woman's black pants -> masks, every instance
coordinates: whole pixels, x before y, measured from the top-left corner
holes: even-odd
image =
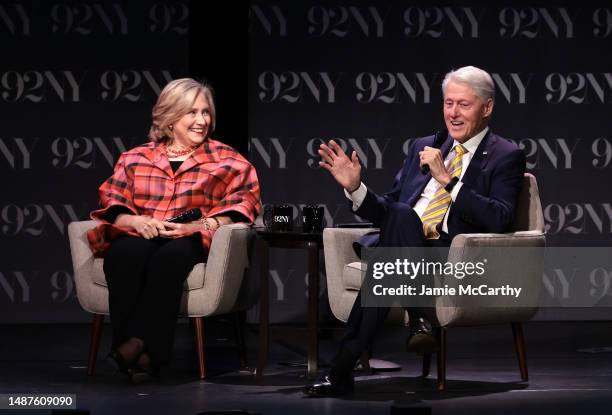
[[[133,336],[142,339],[153,363],[159,365],[167,363],[171,356],[178,313],[185,280],[195,264],[205,261],[206,255],[199,238],[189,237],[174,239],[155,238],[148,240],[140,237],[124,236],[114,241],[105,256],[104,263],[104,271],[108,286],[110,314],[113,333],[113,350]]]

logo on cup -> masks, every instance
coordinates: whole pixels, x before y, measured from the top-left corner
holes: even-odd
[[[293,206],[282,204],[276,205],[266,206],[264,210],[264,223],[267,228],[273,231],[291,231],[293,227]]]
[[[324,215],[324,206],[309,205],[303,206],[302,212],[303,232],[322,232],[325,224]]]

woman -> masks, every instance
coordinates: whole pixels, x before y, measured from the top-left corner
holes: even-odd
[[[103,183],[99,189],[101,209],[92,212],[91,217],[103,222],[88,233],[91,250],[98,257],[104,257],[104,271],[108,285],[110,314],[113,331],[112,351],[106,359],[123,372],[128,373],[135,382],[145,380],[158,373],[160,365],[169,362],[184,281],[196,263],[205,261],[214,233],[220,226],[234,222],[253,223],[261,207],[259,183],[254,167],[235,150],[209,137],[215,126],[215,104],[210,86],[188,78],[173,80],[162,91],[152,112],[152,126],[149,133],[150,142],[121,154],[112,176]],[[171,223],[166,220],[192,208],[200,208],[203,218],[190,223]]]

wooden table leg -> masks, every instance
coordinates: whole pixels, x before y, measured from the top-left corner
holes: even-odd
[[[260,314],[259,351],[258,362],[256,370],[256,376],[258,380],[261,380],[263,375],[263,370],[267,362],[267,358],[269,345],[269,251],[268,242],[261,240],[259,244],[260,270]]]
[[[318,324],[319,270],[319,245],[315,242],[309,242],[308,245],[308,335],[309,339],[308,354],[308,375],[310,379],[316,377],[318,368]]]

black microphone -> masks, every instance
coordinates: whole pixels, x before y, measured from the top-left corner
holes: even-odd
[[[186,223],[194,221],[200,219],[202,216],[201,210],[197,208],[193,208],[186,211],[170,219],[166,220],[166,222],[177,223]]]
[[[443,144],[447,138],[448,134],[447,130],[442,130],[440,131],[436,131],[433,146],[431,147],[435,148],[439,149]],[[428,164],[424,164],[421,168],[421,173],[424,174],[428,174],[430,170],[430,168]]]

